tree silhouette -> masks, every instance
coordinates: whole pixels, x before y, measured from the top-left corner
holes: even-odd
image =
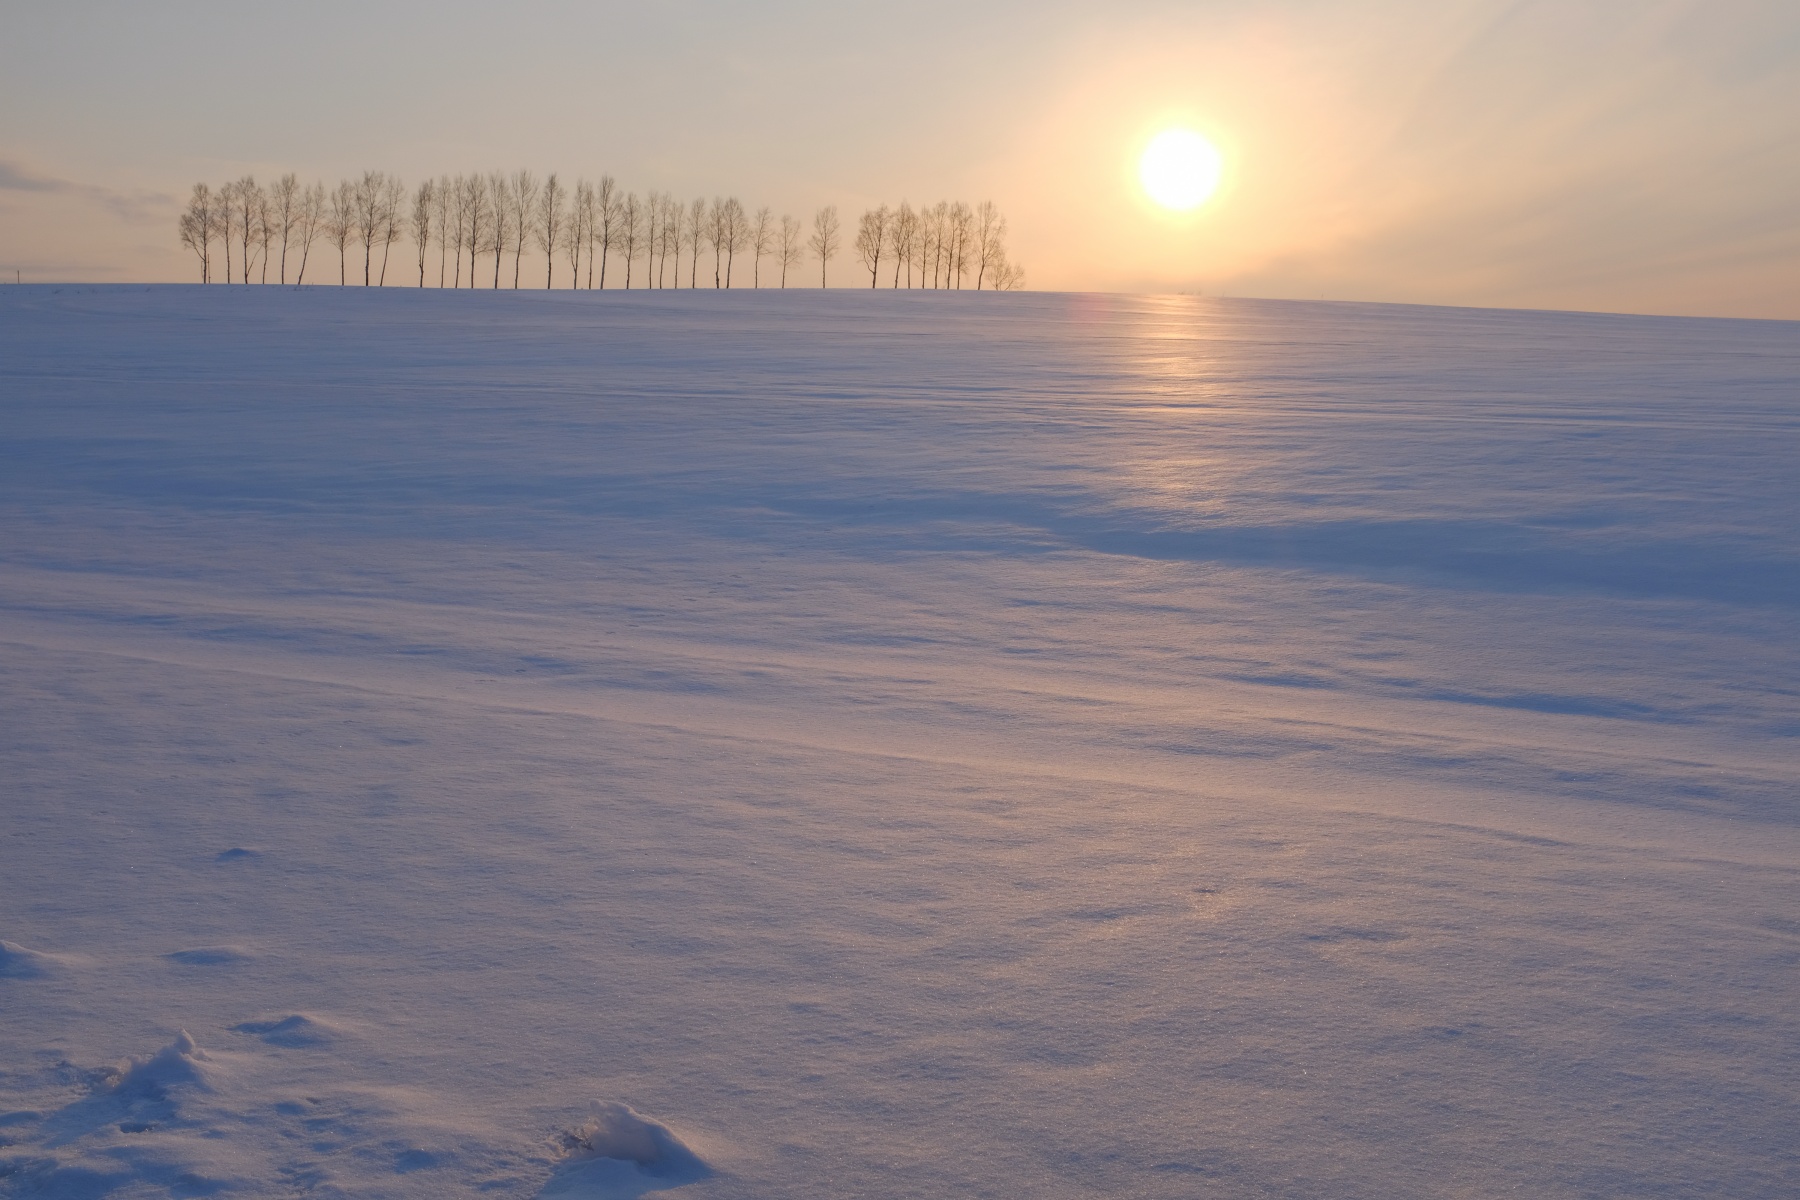
[[[202,284],[210,283],[211,245],[214,226],[211,188],[206,183],[195,183],[188,206],[179,219],[178,230],[182,245],[196,253],[201,265]]]
[[[767,205],[758,209],[752,224],[750,246],[754,253],[755,259],[753,266],[753,288],[760,288],[760,263],[770,252],[773,247],[776,234],[774,221],[771,209]]]
[[[828,263],[840,248],[840,223],[836,207],[827,205],[816,212],[813,223],[813,230],[807,245],[821,265],[821,288],[826,287]]]
[[[303,187],[291,172],[264,189],[249,173],[216,188],[197,183],[176,225],[180,244],[197,256],[202,283],[286,282],[291,254],[299,255],[295,284],[304,284],[313,241],[321,235],[339,251],[340,287],[347,284],[351,247],[361,243],[364,286],[383,286],[394,243],[410,235],[416,247],[417,287],[426,287],[432,239],[439,249],[438,287],[461,288],[465,265],[473,289],[485,255],[493,255],[492,288],[501,288],[505,254],[513,253],[513,288],[522,286],[523,255],[529,244],[545,254],[546,288],[553,288],[557,252],[567,257],[571,289],[606,287],[611,256],[622,257],[628,290],[641,266],[646,288],[679,288],[682,257],[686,253],[690,288],[696,287],[703,253],[712,248],[714,288],[733,288],[738,254],[751,257],[752,288],[761,288],[761,261],[773,254],[785,289],[789,271],[811,258],[820,264],[821,287],[830,286],[830,263],[844,247],[846,236],[836,206],[818,208],[809,227],[762,205],[752,214],[736,196],[683,203],[663,191],[623,194],[611,176],[578,180],[571,191],[552,173],[543,184],[528,170],[437,177],[408,192],[397,176],[369,169],[329,190],[321,183]],[[883,268],[892,270],[889,287],[956,289],[1009,290],[1023,287],[1024,271],[1007,256],[1007,221],[994,202],[941,201],[915,209],[904,199],[895,207],[882,203],[860,214],[852,246],[874,289],[881,286]]]
[[[340,256],[340,287],[347,284],[346,251],[356,234],[356,219],[357,197],[355,187],[350,181],[342,181],[331,195],[329,208],[326,216],[325,231],[328,241],[337,248]]]
[[[785,290],[788,270],[792,267],[797,267],[803,260],[803,246],[801,238],[801,223],[791,216],[784,214],[781,219],[777,245],[777,250],[781,271],[780,286]]]
[[[891,216],[885,204],[873,210],[865,211],[860,218],[854,246],[859,259],[871,275],[871,289],[876,286],[882,254],[887,245]]]

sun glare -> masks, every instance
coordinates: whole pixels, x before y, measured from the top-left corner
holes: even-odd
[[[1139,160],[1139,176],[1146,193],[1159,205],[1175,211],[1188,211],[1204,203],[1218,187],[1223,169],[1222,156],[1216,147],[1204,137],[1188,129],[1170,128],[1156,135],[1147,146]]]

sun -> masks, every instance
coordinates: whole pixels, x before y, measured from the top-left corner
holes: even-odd
[[[1223,159],[1218,149],[1203,136],[1185,128],[1170,128],[1158,134],[1149,142],[1139,161],[1139,176],[1146,193],[1159,205],[1175,211],[1190,211],[1205,202],[1219,186],[1223,169]]]

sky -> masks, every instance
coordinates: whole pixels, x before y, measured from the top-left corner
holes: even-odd
[[[191,280],[198,272],[175,236],[175,218],[192,183],[289,172],[329,182],[374,167],[413,181],[448,172],[523,168],[690,196],[732,195],[804,218],[828,202],[850,216],[881,202],[993,199],[1008,216],[1011,251],[1034,289],[1172,292],[1800,319],[1800,6],[1789,0],[1115,0],[1105,5],[1054,0],[915,0],[904,5],[787,0],[618,3],[322,0],[303,6],[166,0],[0,0],[0,272],[25,280]],[[1145,198],[1133,168],[1147,140],[1172,124],[1201,131],[1225,153],[1225,184],[1193,213],[1169,214]],[[848,255],[833,266],[833,283],[857,282]]]

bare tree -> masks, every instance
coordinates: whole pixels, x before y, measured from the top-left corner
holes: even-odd
[[[928,240],[930,249],[932,288],[947,287],[947,256],[949,217],[949,203],[940,200],[930,211],[928,222]]]
[[[242,249],[242,280],[247,285],[250,281],[252,262],[251,246],[260,243],[262,238],[261,220],[265,207],[263,191],[249,174],[237,182],[235,213]]]
[[[961,289],[964,277],[969,270],[974,238],[974,214],[967,204],[959,201],[952,206],[950,218],[951,224],[952,258],[956,288]]]
[[[428,178],[418,186],[414,195],[411,224],[417,255],[419,287],[424,288],[428,247],[433,235],[437,193],[434,182]]]
[[[438,286],[441,290],[445,286],[448,253],[456,238],[452,231],[452,216],[454,211],[453,184],[448,176],[440,176],[433,186],[431,214],[435,224],[436,234],[440,250],[440,273]]]
[[[909,289],[912,285],[912,259],[914,244],[917,234],[917,218],[909,203],[903,200],[893,213],[890,232],[891,252],[894,268],[893,288],[898,289],[902,268],[906,271]]]
[[[346,250],[357,234],[357,187],[349,181],[342,181],[332,194],[326,218],[325,230],[328,242],[337,248],[340,256],[340,287],[347,283]]]
[[[679,288],[680,250],[684,243],[683,233],[685,205],[671,194],[665,194],[662,199],[663,208],[661,240],[665,259],[669,259],[669,286]]]
[[[194,251],[200,260],[203,284],[211,282],[211,244],[214,225],[211,187],[202,182],[194,185],[188,208],[180,218],[178,227],[182,245]]]
[[[453,245],[455,268],[452,278],[452,288],[461,288],[462,254],[467,241],[468,227],[468,192],[466,178],[460,175],[449,183],[449,222],[441,227]]]
[[[1006,221],[992,201],[984,200],[975,208],[973,218],[974,242],[973,246],[976,265],[976,289],[981,290],[985,277],[998,265],[1005,260]]]
[[[723,226],[726,239],[725,287],[730,288],[735,254],[746,245],[750,236],[750,223],[740,201],[733,197],[726,200]]]
[[[463,182],[465,233],[465,246],[469,255],[471,289],[476,287],[477,257],[485,251],[491,215],[490,197],[485,180],[478,172],[467,177]]]
[[[642,239],[645,257],[644,275],[646,288],[658,289],[664,286],[664,273],[661,268],[660,260],[666,237],[665,223],[667,207],[664,199],[659,192],[651,191],[646,193],[642,207],[643,229]]]
[[[487,176],[492,214],[489,230],[489,245],[495,256],[494,272],[492,288],[497,291],[500,287],[504,251],[514,246],[515,227],[512,206],[512,191],[507,176],[502,172],[496,171]]]
[[[354,212],[356,231],[364,250],[364,286],[369,286],[372,280],[373,245],[381,232],[381,206],[385,175],[377,171],[365,171],[354,187]]]
[[[887,245],[891,214],[885,204],[861,214],[854,245],[858,258],[871,274],[871,288],[876,287],[882,254]]]
[[[299,220],[302,192],[296,175],[288,172],[275,182],[270,191],[270,212],[269,223],[280,238],[279,283],[285,285],[286,266],[290,241]],[[269,254],[265,251],[265,273]]]
[[[600,273],[599,288],[604,289],[607,263],[618,226],[620,203],[616,193],[616,184],[612,176],[602,176],[596,190],[597,198],[597,234],[599,243]]]
[[[316,182],[305,190],[300,206],[300,217],[296,229],[302,259],[297,273],[296,286],[303,284],[305,270],[309,260],[311,246],[325,226],[328,211],[326,193],[322,183]]]
[[[511,215],[515,225],[512,241],[515,252],[515,269],[513,286],[516,290],[520,285],[522,254],[528,235],[528,225],[532,220],[538,201],[540,186],[534,175],[527,170],[521,170],[512,175],[509,202]]]
[[[803,246],[801,238],[802,226],[798,220],[784,213],[781,220],[777,244],[777,255],[781,270],[780,286],[785,289],[787,275],[790,268],[798,266],[803,260]]]
[[[619,241],[626,268],[624,288],[630,290],[634,261],[641,242],[643,231],[643,217],[642,204],[634,193],[626,195],[621,203],[619,221]]]
[[[232,231],[235,227],[234,215],[236,183],[227,183],[212,195],[212,207],[209,218],[213,238],[222,245],[224,252],[224,282],[229,285],[235,282],[232,269],[231,246]]]
[[[690,265],[690,291],[697,286],[697,272],[701,253],[707,239],[707,204],[703,198],[697,198],[688,205],[682,217],[682,235],[689,251]]]
[[[808,247],[821,264],[821,288],[827,287],[827,270],[830,259],[836,255],[841,246],[840,223],[836,206],[827,206],[817,211],[813,223],[813,231],[808,242]]]
[[[565,192],[556,175],[552,173],[546,178],[537,207],[536,227],[534,231],[538,244],[546,253],[547,261],[546,290],[553,286],[554,253],[564,229],[565,220],[563,208]]]
[[[388,176],[384,182],[381,193],[379,208],[379,218],[381,225],[378,238],[383,247],[383,256],[378,281],[378,286],[385,286],[385,277],[392,246],[405,235],[407,217],[404,208],[406,196],[405,184],[396,176]]]
[[[992,267],[991,289],[1000,291],[1021,290],[1024,286],[1025,275],[1023,269],[1002,255]]]
[[[762,206],[757,211],[752,224],[749,245],[755,256],[753,267],[753,288],[760,288],[760,261],[772,251],[775,235],[775,226],[772,211],[768,206]]]
[[[594,209],[593,186],[582,178],[577,183],[574,193],[574,200],[569,211],[567,235],[564,240],[565,250],[569,260],[571,275],[571,289],[579,288],[581,280],[581,265],[583,248],[590,240],[589,225]]]
[[[668,267],[670,263],[670,246],[680,249],[680,207],[669,193],[650,193],[650,223],[652,230],[650,237],[650,252],[657,262],[657,286],[664,289],[668,284]],[[675,282],[680,285],[680,262],[675,263]]]
[[[259,283],[266,285],[271,249],[276,236],[274,211],[267,190],[259,187],[255,191],[253,199],[256,239],[258,243],[260,268]]]

